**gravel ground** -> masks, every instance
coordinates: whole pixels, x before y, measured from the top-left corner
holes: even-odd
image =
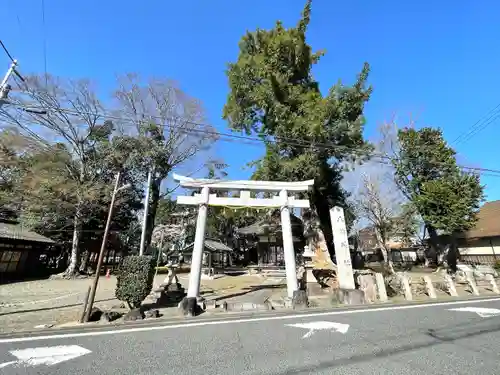
[[[63,280],[43,280],[20,282],[0,285],[0,333],[4,333],[25,330],[32,330],[35,326],[46,325],[57,325],[78,320],[86,293],[93,279]],[[250,292],[252,286],[258,286],[265,280],[257,276],[242,275],[244,276],[227,276],[214,280],[202,280],[201,291],[206,298]],[[107,278],[101,277],[96,297],[95,306],[105,310],[120,306],[121,302],[114,297],[116,282],[116,277]],[[187,289],[188,281],[188,274],[179,274],[179,282]],[[157,275],[154,282],[155,287],[162,283],[167,275]]]

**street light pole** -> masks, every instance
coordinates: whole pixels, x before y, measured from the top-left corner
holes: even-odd
[[[90,294],[84,321],[88,323],[90,316],[94,301],[100,275],[100,268],[101,270],[104,255],[111,222],[115,203],[117,193],[121,190],[129,187],[129,185],[125,185],[119,188],[120,178],[120,172],[117,172],[115,179],[115,183],[109,208],[107,220],[103,237],[97,264],[96,272],[92,287]]]

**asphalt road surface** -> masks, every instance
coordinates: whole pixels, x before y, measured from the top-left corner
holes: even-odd
[[[174,374],[178,375],[199,374],[207,375],[240,374],[424,374],[428,375],[463,374],[499,374],[500,320],[500,298],[493,300],[481,300],[435,304],[340,310],[300,314],[268,315],[251,318],[236,318],[215,321],[194,319],[176,324],[137,326],[104,331],[80,331],[64,332],[56,336],[0,338],[0,374],[44,374],[51,375],[84,374],[157,375]]]

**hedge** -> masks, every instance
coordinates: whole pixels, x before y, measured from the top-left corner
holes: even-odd
[[[117,280],[117,284],[115,294],[116,298],[127,303],[130,308],[137,308],[141,306],[142,301],[148,296],[152,289],[155,272],[155,259],[150,256],[140,256],[134,255],[124,257],[118,269]]]

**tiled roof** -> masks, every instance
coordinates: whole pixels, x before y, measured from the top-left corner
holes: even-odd
[[[6,239],[21,240],[42,243],[54,243],[54,241],[48,238],[31,231],[25,229],[21,226],[17,224],[8,223],[0,222],[0,239]]]
[[[274,220],[266,218],[255,223],[245,227],[239,228],[237,230],[238,233],[244,235],[252,235],[263,236],[269,233],[281,234],[281,219]],[[302,232],[302,228],[303,224],[299,218],[292,214],[290,216],[292,228],[294,235],[299,234],[296,232]]]
[[[233,250],[229,247],[221,242],[207,239],[206,241],[205,239],[205,247],[212,251],[227,252],[232,252]]]
[[[233,250],[231,248],[219,241],[212,240],[208,239],[206,239],[204,244],[205,246],[205,251],[207,250],[210,252],[232,252]],[[181,251],[186,252],[191,252],[194,245],[194,243],[192,243],[186,247]]]
[[[478,215],[478,220],[473,228],[466,232],[462,233],[457,237],[462,238],[472,238],[491,237],[500,236],[500,200],[495,201],[487,202],[480,208]]]

